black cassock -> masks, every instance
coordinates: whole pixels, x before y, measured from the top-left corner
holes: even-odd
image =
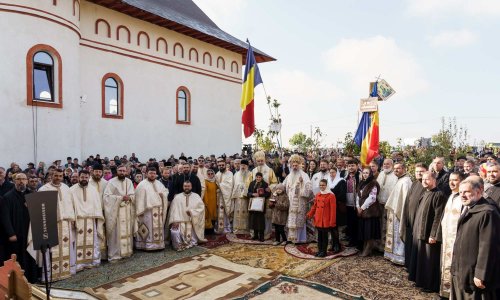
[[[416,213],[413,230],[413,244],[409,268],[409,279],[415,282],[416,286],[429,291],[438,292],[440,285],[440,266],[441,244],[439,230],[442,216],[446,202],[446,198],[443,192],[436,188],[429,191],[425,191]],[[434,244],[428,244],[429,237],[439,240]]]
[[[407,195],[406,202],[404,209],[403,215],[400,226],[405,226],[405,233],[404,237],[405,247],[405,266],[408,270],[409,268],[411,258],[411,254],[413,250],[413,230],[414,222],[417,210],[425,190],[422,185],[420,180],[418,180],[413,182],[411,187]]]
[[[25,272],[25,277],[32,283],[36,282],[38,278],[38,268],[35,261],[27,251],[27,246],[28,234],[30,222],[30,218],[25,199],[25,194],[14,189],[5,194],[1,203],[0,212],[0,221],[3,229],[1,238],[3,243],[5,246],[5,256],[1,259],[6,260],[10,258],[12,254],[16,254],[18,263]],[[10,242],[8,238],[15,235],[17,238],[17,242]]]

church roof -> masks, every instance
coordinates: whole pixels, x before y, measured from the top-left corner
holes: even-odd
[[[243,63],[245,63],[247,44],[222,30],[191,0],[87,0],[100,5],[112,9],[131,16],[166,28],[222,48],[241,54]],[[262,62],[275,61],[276,59],[265,53],[255,48],[253,48],[257,62]]]

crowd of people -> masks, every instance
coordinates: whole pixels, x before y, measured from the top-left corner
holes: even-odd
[[[162,250],[169,242],[175,250],[181,251],[207,241],[204,236],[230,233],[241,234],[262,242],[274,237],[274,244],[318,242],[317,256],[322,257],[341,252],[344,247],[357,247],[361,256],[370,256],[377,250],[393,263],[407,269],[409,279],[425,292],[439,292],[441,297],[455,299],[497,299],[500,295],[500,167],[496,156],[489,154],[482,157],[458,157],[448,171],[444,157],[436,157],[429,166],[419,162],[413,166],[414,174],[408,174],[404,156],[395,152],[391,158],[378,158],[366,166],[360,166],[358,158],[328,151],[320,155],[283,153],[280,157],[259,151],[252,155],[186,157],[183,153],[177,158],[158,160],[152,158],[142,164],[135,154],[111,159],[91,156],[80,163],[77,158],[68,157],[66,164],[56,161],[46,167],[41,161],[36,168],[32,162],[23,170],[15,162],[7,169],[0,167],[0,258],[4,261],[15,253],[30,282],[65,279],[82,270],[99,266],[103,259],[112,263],[131,256],[134,251]],[[25,195],[42,191],[57,191],[59,245],[51,249],[51,262],[47,279],[40,271],[41,254],[33,249],[29,218]]]

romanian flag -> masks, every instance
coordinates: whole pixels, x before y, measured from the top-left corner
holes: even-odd
[[[254,89],[258,84],[262,83],[262,79],[255,59],[251,45],[249,43],[246,59],[246,63],[244,75],[243,80],[241,101],[242,117],[242,123],[244,126],[244,133],[245,139],[252,135],[255,129],[254,110]]]
[[[362,116],[361,120],[354,139],[355,142],[361,149],[360,159],[363,166],[367,166],[379,153],[379,116],[378,111],[374,112],[364,112]],[[377,96],[377,83],[375,83],[373,87],[372,93],[370,94],[373,98]]]

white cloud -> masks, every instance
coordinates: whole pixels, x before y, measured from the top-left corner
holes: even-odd
[[[478,17],[487,16],[500,16],[500,1],[496,0],[408,0],[408,8],[409,12],[416,15],[437,17],[447,15],[455,16],[457,13],[463,15]]]
[[[292,135],[301,131],[308,134],[311,126],[319,126],[323,132],[327,134],[324,140],[328,145],[337,140],[337,134],[343,134],[354,126],[356,116],[357,102],[347,98],[345,92],[331,82],[311,75],[300,70],[292,70],[282,69],[275,72],[263,72],[263,78],[268,95],[277,100],[282,104],[279,109],[283,120],[282,136],[284,145],[288,145],[288,140]],[[270,114],[265,99],[263,88],[260,84],[255,91],[255,110],[256,126],[260,129],[268,130]],[[346,128],[346,119],[351,120]],[[349,101],[351,105],[346,105]]]
[[[343,39],[334,47],[328,50],[324,55],[327,66],[330,70],[346,74],[351,82],[353,89],[360,92],[360,95],[365,96],[368,92],[370,81],[374,81],[375,77],[379,75],[389,83],[397,92],[393,98],[403,98],[409,96],[416,95],[428,89],[429,84],[423,75],[423,71],[411,53],[399,47],[394,39],[381,36],[377,36],[365,39]]]
[[[241,22],[242,11],[247,7],[248,2],[243,0],[194,0],[197,6],[201,9],[222,29],[227,29],[232,27],[236,25]]]
[[[436,35],[428,37],[431,46],[436,47],[461,47],[465,46],[470,45],[477,41],[478,39],[477,35],[469,30],[465,29],[460,30],[452,30],[442,31]]]

